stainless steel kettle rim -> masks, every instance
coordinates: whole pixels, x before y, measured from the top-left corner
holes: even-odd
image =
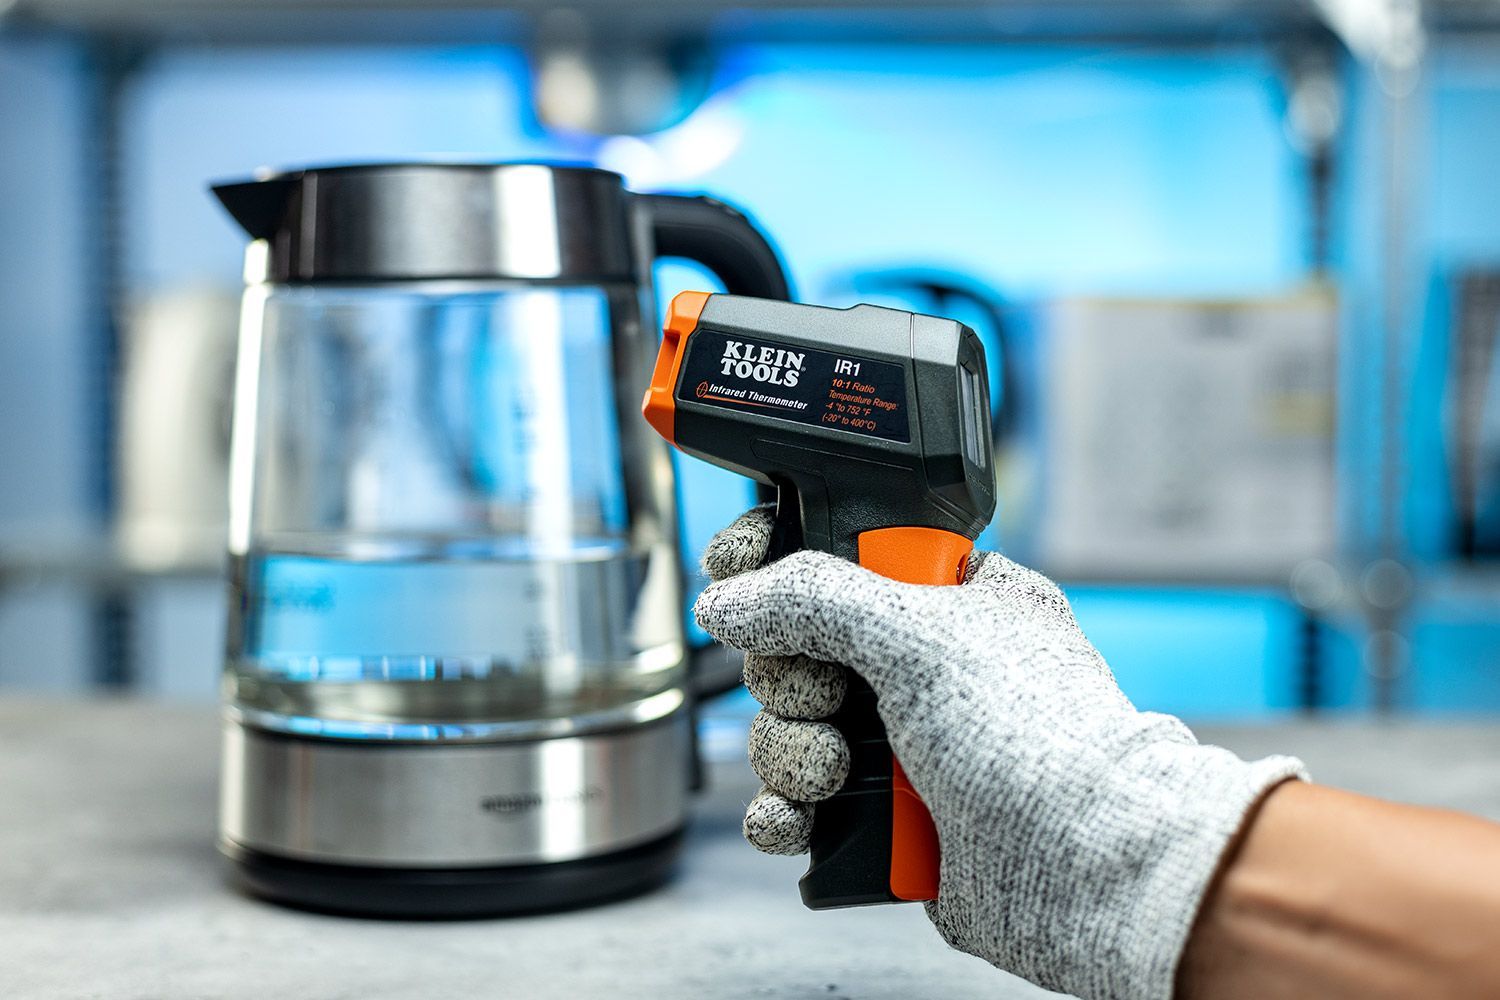
[[[489,172],[518,167],[542,167],[554,172],[572,172],[607,175],[623,185],[623,176],[616,172],[584,162],[558,161],[544,159],[489,161],[434,158],[421,160],[378,160],[365,162],[312,164],[296,167],[279,167],[263,166],[254,171],[250,182],[300,177],[308,173],[324,174],[395,170],[468,170]],[[214,182],[212,187],[245,182],[241,181]]]
[[[247,279],[280,283],[492,279],[593,282],[632,281],[637,277],[637,255],[630,230],[629,193],[620,175],[590,166],[529,161],[488,163],[434,161],[336,165],[260,172],[250,179],[213,185],[213,192],[253,240]]]

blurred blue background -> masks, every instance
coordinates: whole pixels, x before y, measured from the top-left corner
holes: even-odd
[[[108,24],[89,18],[90,5],[22,4],[0,26],[0,566],[0,686],[33,692],[125,687],[183,698],[212,698],[221,652],[223,588],[188,557],[152,571],[111,563],[131,463],[170,460],[174,442],[148,433],[121,445],[126,318],[163,302],[196,301],[205,327],[232,322],[244,243],[205,186],[261,166],[423,158],[587,160],[622,172],[637,190],[706,191],[745,208],[777,242],[803,300],[843,305],[863,297],[930,307],[905,275],[916,272],[985,291],[984,321],[1002,327],[1021,405],[1007,461],[1006,509],[988,541],[1061,577],[1082,623],[1137,703],[1199,719],[1258,718],[1309,710],[1471,713],[1500,711],[1500,580],[1482,503],[1455,496],[1455,467],[1500,462],[1494,428],[1472,440],[1454,431],[1455,407],[1493,408],[1500,381],[1470,374],[1478,401],[1459,402],[1459,329],[1496,330],[1487,276],[1500,273],[1500,36],[1434,22],[1418,69],[1398,73],[1323,26],[1312,5],[1284,4],[1249,26],[1197,16],[1126,26],[1082,10],[1066,30],[967,32],[925,39],[895,10],[807,21],[723,7],[672,41],[680,65],[663,127],[639,135],[581,123],[554,109],[561,65],[523,28],[490,31],[497,44],[339,38],[334,17],[303,40],[295,26],[250,43],[215,25]],[[1105,510],[1127,484],[1057,428],[1109,425],[1108,405],[1133,422],[1161,403],[1154,382],[1126,378],[1112,395],[1070,399],[1065,332],[1095,366],[1130,348],[1124,302],[1198,318],[1208,303],[1233,303],[1258,365],[1256,330],[1276,326],[1279,304],[1302,296],[1323,304],[1333,356],[1327,392],[1327,491],[1319,485],[1317,440],[1284,485],[1256,480],[1310,526],[1290,542],[1244,533],[1229,550],[1185,533],[1179,560],[1168,522],[1149,560],[1112,547]],[[751,498],[745,483],[686,459],[680,463],[686,549],[694,552]],[[1233,503],[1235,476],[1275,459],[1224,448],[1174,452],[1170,436],[1142,462],[1177,461],[1173,475],[1225,480],[1213,503]],[[659,300],[709,279],[683,264],[659,268]],[[1214,384],[1168,343],[1154,346],[1183,385]],[[222,377],[208,354],[189,382],[205,386]],[[212,502],[183,516],[212,537]],[[1059,500],[1058,491],[1095,498],[1086,512]]]

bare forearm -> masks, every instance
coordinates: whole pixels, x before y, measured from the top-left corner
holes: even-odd
[[[1393,804],[1292,781],[1270,792],[1228,858],[1204,905],[1180,967],[1177,994],[1184,1000],[1291,1000],[1297,998],[1380,1000],[1413,997],[1492,998],[1500,995],[1500,826],[1459,814]]]

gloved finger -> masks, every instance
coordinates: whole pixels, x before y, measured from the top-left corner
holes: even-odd
[[[963,586],[986,586],[1005,579],[1008,574],[1020,566],[998,552],[982,551],[974,551],[966,562]]]
[[[751,695],[768,710],[787,719],[819,719],[833,714],[842,702],[847,685],[845,668],[837,664],[801,655],[783,656],[748,654],[744,663],[744,681]]]
[[[711,584],[699,597],[693,608],[697,622],[719,641],[750,653],[781,655],[806,654],[828,660],[850,661],[843,653],[860,632],[900,614],[902,585],[879,577],[853,563],[825,553],[800,550],[765,567]]]
[[[1009,614],[1034,614],[1065,623],[1073,623],[1072,609],[1061,589],[1050,579],[995,552],[976,552],[970,559],[964,583],[973,592],[982,593],[1004,605]]]
[[[955,588],[899,583],[827,553],[801,550],[762,568],[709,585],[694,606],[696,621],[718,640],[752,654],[788,656],[798,654],[839,662],[861,674],[883,697],[895,686],[910,688],[923,683],[920,673],[912,671],[913,661],[928,662],[935,642],[985,635],[985,621],[1026,619],[1041,627],[1058,627],[1082,639],[1060,590],[1044,577],[997,556],[977,556],[971,582]]]
[[[810,804],[792,801],[764,786],[747,806],[742,827],[745,839],[760,852],[775,855],[797,855],[809,851],[814,809]]]
[[[746,572],[763,564],[768,553],[774,521],[775,504],[763,504],[750,509],[711,539],[701,560],[701,570],[710,580],[718,581]]]
[[[800,802],[815,802],[829,797],[843,785],[850,770],[850,750],[840,732],[828,723],[788,720],[763,709],[752,722],[748,748],[751,767],[768,787],[787,798]]]

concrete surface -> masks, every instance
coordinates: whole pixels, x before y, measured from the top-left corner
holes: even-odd
[[[799,906],[794,885],[803,862],[759,856],[739,840],[739,814],[756,781],[743,765],[716,766],[714,789],[700,800],[681,875],[669,888],[632,901],[560,915],[461,923],[378,922],[299,913],[241,897],[227,888],[213,841],[217,721],[208,710],[144,704],[0,701],[0,998],[228,998],[587,997],[942,998],[1017,1000],[1049,996],[974,959],[945,949],[915,905],[812,914]],[[1254,730],[1205,729],[1203,735],[1246,753],[1288,751],[1302,754],[1321,780],[1401,799],[1454,806],[1500,818],[1500,728],[1301,724]]]

